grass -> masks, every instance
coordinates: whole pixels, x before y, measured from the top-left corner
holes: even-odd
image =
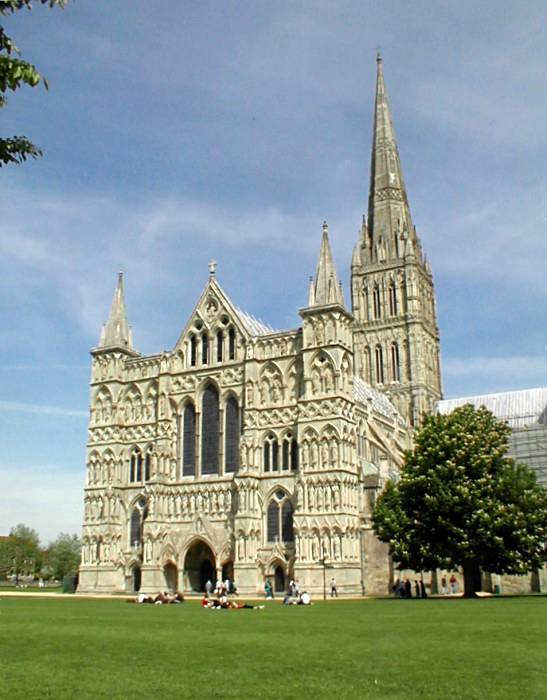
[[[264,610],[218,611],[201,609],[197,600],[176,606],[129,605],[123,600],[8,598],[0,598],[0,697],[12,698],[149,698],[249,699],[262,698],[290,699],[295,698],[426,700],[542,700],[547,699],[546,668],[547,654],[547,600],[541,597],[476,600],[374,600],[319,602],[309,608],[267,603]]]

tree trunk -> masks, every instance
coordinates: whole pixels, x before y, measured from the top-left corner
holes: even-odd
[[[464,586],[464,597],[468,598],[475,597],[476,592],[482,590],[481,571],[478,563],[471,561],[463,564]]]

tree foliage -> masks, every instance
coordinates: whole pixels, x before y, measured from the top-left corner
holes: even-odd
[[[42,551],[40,547],[39,537],[37,532],[31,528],[23,524],[19,524],[12,528],[7,538],[4,538],[0,544],[0,566],[5,570],[10,573],[18,575],[27,575],[32,574],[40,568],[42,559]]]
[[[403,566],[419,570],[463,567],[466,596],[480,589],[480,572],[522,574],[540,567],[547,559],[547,492],[538,485],[534,473],[524,465],[519,465],[506,456],[510,427],[499,421],[484,406],[478,409],[466,404],[447,415],[429,415],[415,437],[415,448],[407,454],[400,480],[396,483],[389,482],[377,502],[373,517],[375,533],[383,541],[389,543],[392,557]]]
[[[25,85],[36,87],[41,81],[47,89],[48,85],[46,81],[34,65],[20,58],[20,53],[13,41],[5,32],[4,27],[0,24],[0,108],[5,107],[7,103],[6,92],[15,91]],[[12,163],[22,163],[29,157],[37,158],[42,155],[42,151],[25,136],[15,136],[6,138],[0,138],[0,167]],[[32,9],[32,0],[0,0],[0,16],[6,16],[24,8]],[[37,0],[40,4],[52,7],[65,5],[68,0]]]
[[[80,563],[81,549],[81,539],[75,534],[72,535],[64,533],[60,533],[56,539],[50,543],[46,553],[47,565],[52,575],[58,580],[62,580],[65,575],[77,572]]]

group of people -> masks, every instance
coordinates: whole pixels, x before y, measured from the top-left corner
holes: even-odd
[[[447,584],[447,579],[445,575],[441,579],[441,590],[440,588],[441,595],[456,594],[457,592],[457,579],[454,573],[449,578],[448,582],[450,585],[450,589]]]
[[[230,578],[226,578],[224,581],[220,580],[214,585],[210,579],[207,580],[205,586],[205,593],[207,598],[209,598],[214,594],[219,598],[223,596],[233,595],[237,595],[237,590],[234,582]]]
[[[259,610],[264,609],[264,605],[252,605],[239,601],[228,599],[227,595],[222,595],[217,598],[208,597],[206,593],[200,602],[203,609],[234,609],[238,610],[245,609],[252,609]]]
[[[310,595],[305,591],[300,591],[298,583],[295,579],[291,579],[289,582],[288,590],[283,599],[283,605],[311,605],[311,600]]]
[[[145,593],[139,593],[135,600],[136,603],[141,604],[153,604],[157,605],[170,604],[178,604],[184,602],[184,597],[182,593],[178,592],[172,593],[160,591],[156,596],[152,596]]]
[[[426,588],[423,579],[418,580],[414,579],[414,586],[407,576],[404,581],[397,579],[392,588],[394,595],[397,597],[409,599],[413,598],[427,598]],[[415,589],[413,594],[413,587]]]

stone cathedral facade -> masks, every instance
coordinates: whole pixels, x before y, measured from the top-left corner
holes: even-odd
[[[392,572],[387,547],[375,540],[370,518],[375,499],[388,477],[395,475],[411,442],[411,429],[441,397],[438,336],[432,276],[412,222],[379,58],[374,122],[368,219],[364,218],[351,263],[351,306],[346,306],[332,258],[327,224],[323,229],[319,260],[299,328],[277,332],[236,307],[220,286],[212,263],[208,283],[173,349],[160,355],[143,356],[133,348],[120,273],[109,317],[92,356],[91,398],[82,557],[78,591],[126,592],[139,590],[178,589],[186,593],[203,590],[206,581],[230,577],[243,595],[262,593],[266,578],[281,592],[291,576],[299,580],[301,589],[321,594],[325,580],[335,577],[341,594],[387,593]]]

